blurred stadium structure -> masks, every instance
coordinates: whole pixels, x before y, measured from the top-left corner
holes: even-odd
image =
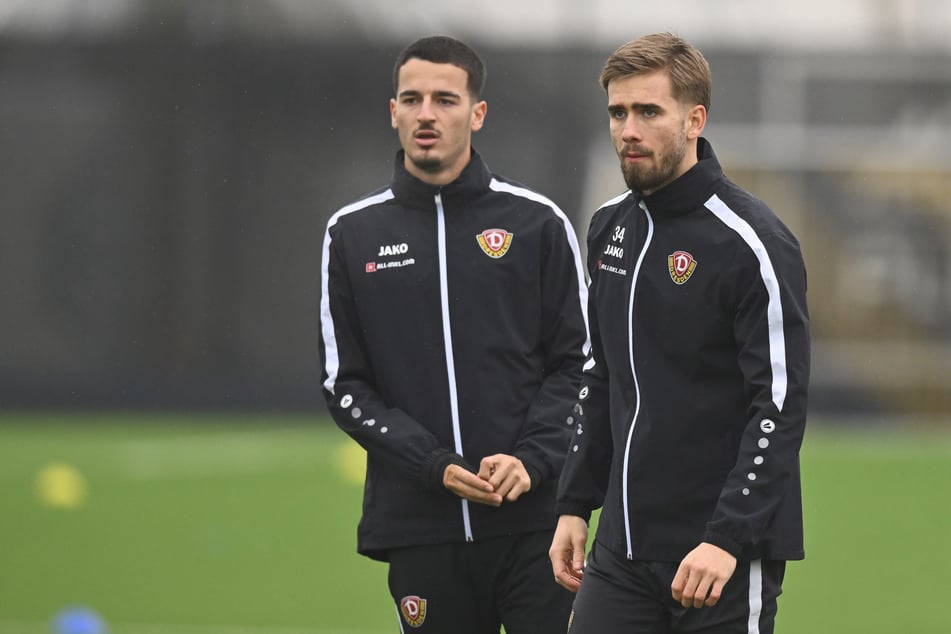
[[[770,203],[802,239],[809,269],[814,345],[813,412],[840,417],[855,414],[951,420],[951,4],[942,0],[844,0],[837,2],[689,1],[645,6],[611,0],[464,3],[374,0],[0,0],[0,189],[0,407],[321,408],[316,343],[319,251],[325,219],[339,206],[386,181],[397,142],[389,126],[390,66],[401,45],[418,36],[443,32],[467,39],[484,53],[488,66],[489,123],[475,140],[493,168],[549,193],[569,213],[582,237],[591,211],[623,187],[606,131],[603,94],[596,81],[603,59],[620,43],[651,30],[675,30],[700,46],[712,63],[715,90],[708,133],[729,175]]]

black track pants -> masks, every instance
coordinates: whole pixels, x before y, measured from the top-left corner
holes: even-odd
[[[389,586],[399,614],[401,632],[427,634],[498,634],[503,624],[507,634],[559,634],[566,631],[573,595],[555,583],[548,555],[553,533],[545,531],[488,539],[471,543],[458,543],[401,548],[390,551]]]
[[[672,634],[676,633],[713,634],[772,634],[786,562],[762,560],[739,562],[718,603],[714,607],[684,608],[671,596],[671,585],[680,563],[631,561],[622,555],[612,552],[595,542],[590,552],[584,578],[574,604],[570,634]]]

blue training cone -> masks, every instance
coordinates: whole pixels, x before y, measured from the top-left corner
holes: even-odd
[[[107,629],[103,620],[91,609],[80,607],[71,607],[63,610],[54,618],[52,630],[53,634],[107,634]]]

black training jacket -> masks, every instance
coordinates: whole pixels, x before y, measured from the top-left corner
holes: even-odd
[[[406,172],[399,152],[391,185],[339,210],[329,219],[323,245],[320,346],[323,390],[334,421],[368,452],[362,517],[358,531],[358,552],[383,560],[387,549],[401,546],[465,541],[553,528],[556,484],[563,464],[588,343],[584,309],[587,290],[577,240],[566,216],[548,199],[516,183],[492,174],[476,152],[458,180],[441,187],[427,185]],[[482,457],[504,452],[521,458],[532,480],[532,489],[515,502],[496,508],[464,501],[442,487],[442,472],[451,461],[477,471]]]
[[[699,139],[699,163],[675,181],[647,197],[631,191],[607,203],[593,216],[588,233],[589,307],[592,347],[586,363],[578,406],[581,415],[558,489],[558,512],[587,518],[603,503],[596,540],[634,560],[679,561],[703,540],[721,547],[742,559],[799,559],[804,556],[798,455],[804,432],[810,359],[805,269],[797,240],[767,206],[725,177],[708,141]]]

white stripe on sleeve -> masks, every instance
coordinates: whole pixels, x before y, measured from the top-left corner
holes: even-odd
[[[495,191],[504,192],[540,203],[549,207],[563,223],[567,239],[574,258],[579,294],[580,305],[585,327],[585,334],[586,338],[583,347],[583,353],[586,358],[591,348],[587,309],[587,285],[580,253],[580,249],[574,229],[566,215],[552,200],[534,191],[497,180],[493,178],[490,184],[490,188]]]
[[[330,230],[341,217],[379,203],[392,199],[395,195],[389,189],[376,195],[355,202],[342,208],[331,216],[327,224],[323,244],[321,262],[321,282],[320,315],[321,328],[325,349],[325,369],[327,377],[322,386],[333,395],[339,367],[339,360],[336,336],[330,307],[329,288],[329,263],[331,240]]]
[[[751,249],[759,262],[761,276],[768,294],[767,312],[770,361],[772,373],[772,400],[781,412],[787,391],[787,370],[783,315],[779,284],[771,261],[764,245],[751,226],[726,205],[720,198],[715,195],[705,202],[705,207],[739,235]]]

